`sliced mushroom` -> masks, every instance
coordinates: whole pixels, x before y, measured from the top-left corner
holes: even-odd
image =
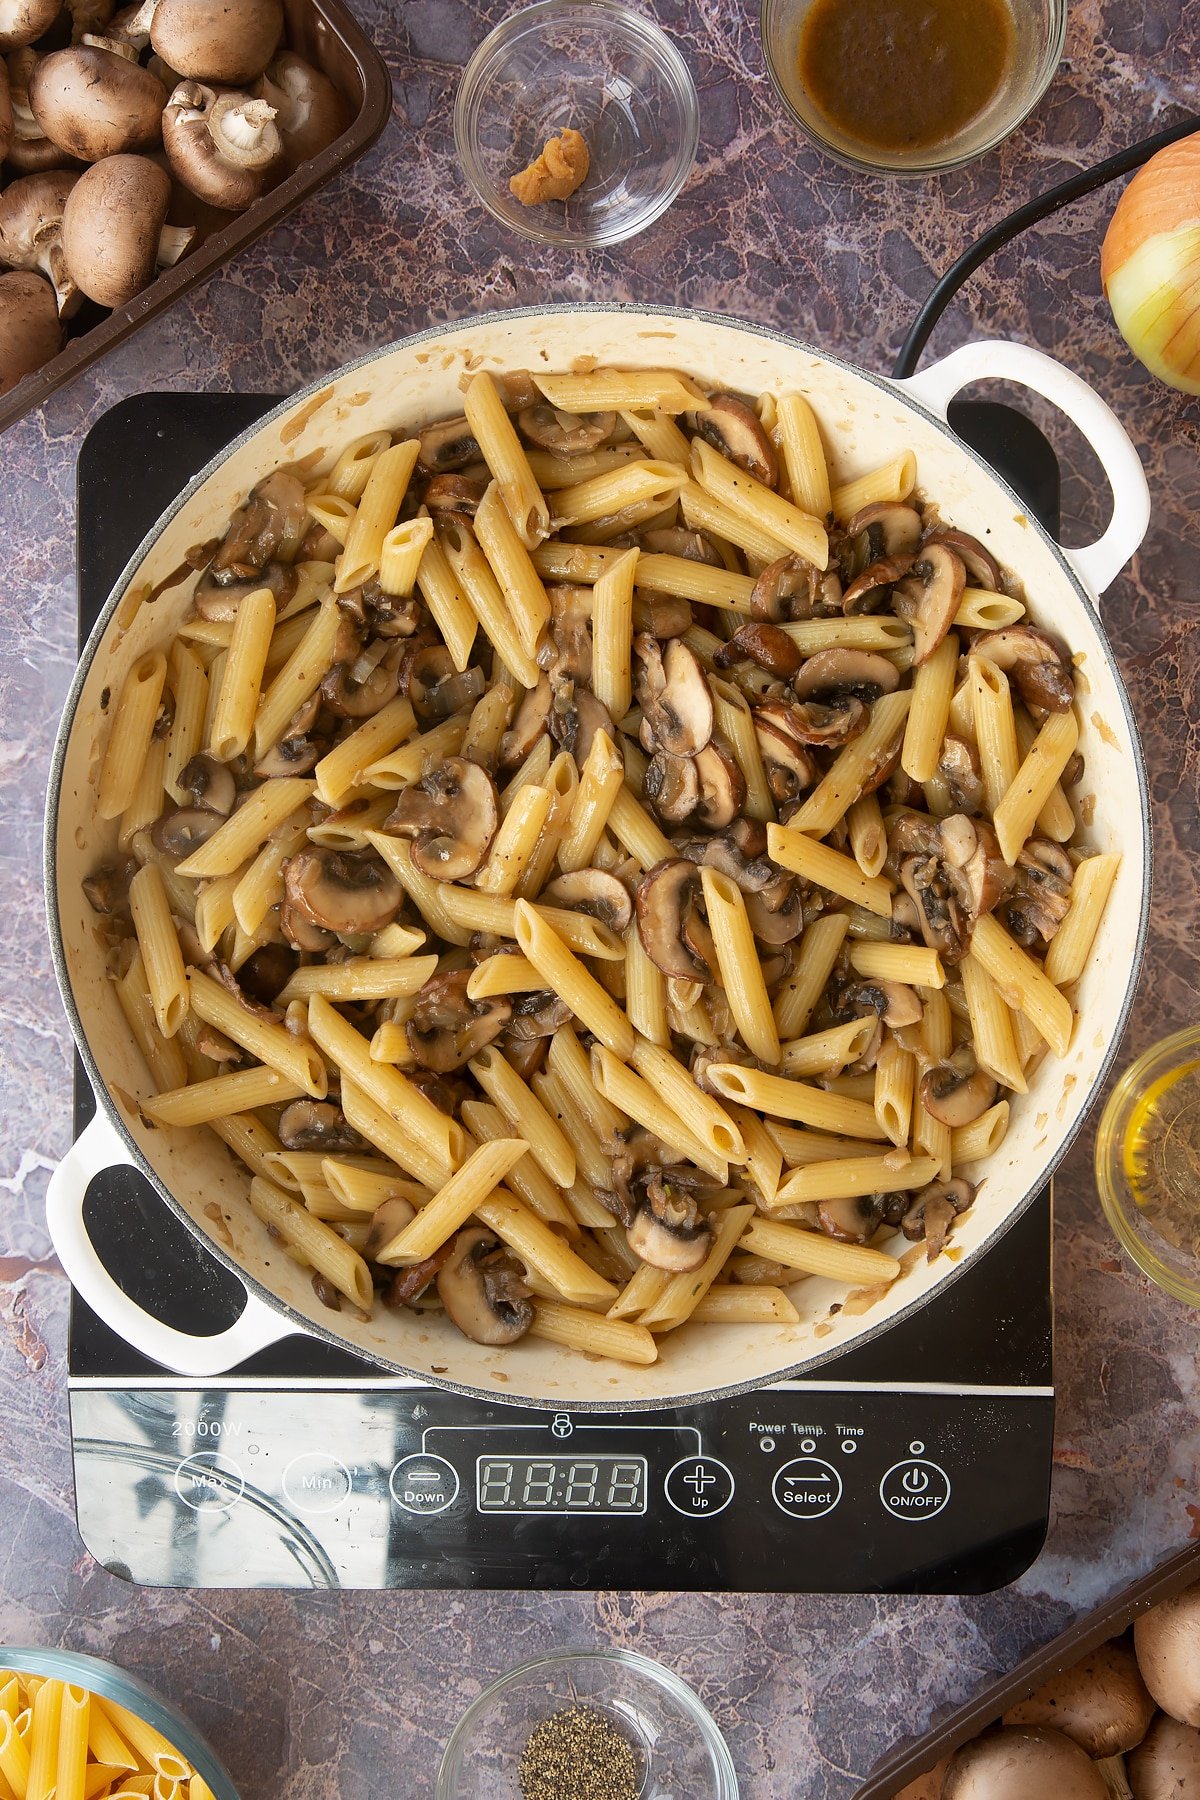
[[[40,273],[54,286],[60,316],[68,317],[77,309],[81,297],[66,268],[61,243],[62,218],[67,198],[79,176],[63,169],[13,180],[0,196],[0,262],[12,269]]]
[[[975,585],[993,592],[1001,591],[1002,571],[990,553],[978,539],[959,529],[939,526],[926,533],[925,544],[940,543],[952,550],[963,563],[967,573]]]
[[[515,1256],[499,1239],[484,1227],[467,1227],[456,1235],[453,1255],[437,1275],[437,1291],[450,1318],[467,1337],[490,1346],[508,1345],[523,1336],[533,1321],[533,1308],[524,1269]]]
[[[1012,878],[1012,891],[1001,904],[1001,913],[1007,929],[1025,946],[1048,945],[1057,932],[1070,907],[1074,871],[1070,859],[1060,845],[1042,838],[1030,838],[1020,852]]]
[[[849,520],[845,528],[842,562],[844,580],[851,582],[872,564],[886,557],[902,556],[916,551],[921,538],[922,522],[919,513],[912,507],[900,502],[876,502],[863,508]]]
[[[728,392],[712,395],[710,407],[696,415],[696,433],[731,461],[768,487],[775,488],[779,478],[779,465],[775,449],[752,407],[739,397]]]
[[[738,763],[730,750],[715,736],[692,760],[699,788],[695,816],[698,823],[708,829],[719,831],[730,825],[737,817],[746,798],[746,781]]]
[[[971,645],[971,653],[984,658],[1010,675],[1027,705],[1044,712],[1066,712],[1074,702],[1075,682],[1069,654],[1053,636],[1033,626],[1018,624],[979,635]]]
[[[281,562],[269,561],[260,572],[243,579],[223,570],[214,570],[211,566],[202,573],[193,594],[193,602],[199,616],[215,622],[233,622],[243,599],[250,593],[265,587],[270,588],[279,609],[292,597],[298,584],[296,569]]]
[[[643,779],[643,797],[653,808],[661,822],[668,825],[687,823],[692,819],[700,803],[701,791],[697,759],[672,756],[658,750],[648,763]]]
[[[405,663],[405,690],[419,720],[428,723],[444,720],[474,704],[486,690],[487,683],[482,669],[474,665],[461,672],[456,667],[450,651],[444,644],[421,646]]]
[[[633,626],[636,633],[646,633],[661,641],[685,635],[694,622],[694,609],[689,601],[656,590],[642,587],[635,590],[633,605]]]
[[[194,805],[207,808],[225,818],[232,811],[236,797],[236,784],[232,769],[207,753],[198,753],[185,764],[178,777],[178,786],[189,794]]]
[[[696,866],[682,858],[663,860],[646,873],[638,885],[635,901],[639,936],[646,954],[664,974],[686,980],[710,981],[716,966],[715,951],[707,923],[702,914],[702,884]]]
[[[350,120],[347,103],[329,78],[293,52],[284,50],[276,54],[268,65],[255,89],[255,97],[265,99],[273,109],[288,168],[293,169],[323,151],[341,135]]]
[[[937,764],[937,775],[945,784],[952,804],[957,812],[968,814],[978,813],[984,805],[985,795],[977,750],[970,741],[950,733],[944,738]]]
[[[428,425],[419,435],[418,468],[432,476],[460,470],[479,460],[482,454],[479,444],[467,419],[465,415]]]
[[[414,1010],[404,1026],[410,1051],[422,1067],[443,1075],[463,1067],[478,1051],[494,1041],[512,1016],[512,1003],[504,996],[472,1001],[466,993],[471,971],[464,969],[433,976],[418,993]]]
[[[535,686],[525,692],[512,723],[501,739],[499,750],[499,766],[503,769],[513,768],[523,762],[548,730],[553,696],[549,677],[542,675]]]
[[[883,694],[895,691],[899,684],[899,670],[885,657],[873,652],[842,648],[819,651],[807,658],[792,684],[796,697],[801,700],[819,700],[828,704],[838,699],[850,696],[870,705]]]
[[[620,934],[628,928],[633,916],[633,906],[626,888],[614,874],[598,868],[586,868],[575,872],[561,875],[546,885],[538,899],[546,904],[590,915]]]
[[[29,81],[29,99],[34,118],[45,136],[78,161],[93,163],[111,155],[151,148],[160,141],[162,113],[167,101],[167,91],[151,72],[102,44],[80,43],[39,58]]]
[[[820,1201],[817,1204],[817,1222],[822,1232],[838,1241],[861,1244],[869,1243],[884,1219],[884,1196],[879,1194]]]
[[[775,801],[781,805],[797,801],[805,790],[818,780],[819,770],[815,762],[790,734],[755,710],[754,727],[769,788]]]
[[[712,567],[723,567],[722,558],[711,541],[703,532],[691,530],[681,526],[651,528],[639,534],[640,547],[647,553],[671,555]]]
[[[269,585],[278,600],[283,595],[282,578],[271,573],[277,564],[291,564],[308,529],[307,497],[302,481],[289,470],[279,469],[259,482],[252,490],[245,505],[237,511],[209,566],[215,578]]]
[[[272,173],[282,168],[284,157],[283,143],[275,123],[275,112],[265,99],[234,91],[221,93],[197,81],[184,81],[174,89],[162,114],[163,145],[173,174],[186,189],[209,204],[226,211],[244,211],[260,197]]]
[[[429,513],[446,526],[452,525],[454,519],[468,523],[473,519],[486,491],[486,481],[461,473],[451,473],[431,476],[421,493],[421,502]]]
[[[281,1144],[288,1150],[321,1150],[329,1153],[354,1151],[361,1148],[361,1140],[348,1124],[339,1106],[329,1102],[319,1102],[311,1100],[296,1100],[285,1108],[279,1117],[278,1134]]]
[[[691,648],[682,639],[669,640],[664,654],[656,640],[644,634],[633,642],[639,665],[635,691],[654,746],[676,757],[691,757],[706,746],[712,737],[714,718],[713,698],[702,667]]]
[[[324,705],[341,718],[362,719],[373,716],[397,695],[399,684],[399,663],[405,648],[404,640],[380,640],[355,662],[336,664],[322,680],[320,691]],[[375,660],[371,663],[371,650],[375,650]]]
[[[592,677],[591,590],[573,583],[553,583],[546,590],[551,609],[551,619],[538,650],[538,665],[545,668],[554,683],[567,679],[588,683]]]
[[[767,895],[760,893],[746,894],[746,910],[753,934],[760,943],[777,949],[793,942],[802,934],[806,923],[801,888],[789,885],[789,889],[779,905],[772,907],[767,904]],[[772,983],[764,961],[764,979],[769,987]]]
[[[0,395],[8,393],[23,379],[56,356],[62,345],[63,331],[54,290],[40,276],[24,272],[6,272],[0,275]]]
[[[152,826],[151,837],[156,848],[173,857],[183,859],[206,842],[225,821],[221,814],[206,807],[188,806],[177,808],[161,816]]]
[[[680,1274],[695,1269],[705,1260],[712,1243],[712,1227],[699,1211],[694,1194],[668,1171],[659,1170],[645,1185],[644,1197],[626,1233],[630,1249],[646,1264]]]
[[[707,864],[732,878],[745,894],[768,893],[775,905],[782,905],[792,887],[792,880],[766,857],[766,835],[756,821],[738,820],[719,836],[676,840],[674,846],[679,855],[696,864]]]
[[[893,593],[893,609],[899,617],[912,627],[914,663],[918,667],[929,659],[951,627],[965,587],[965,569],[957,555],[943,544],[932,543],[923,546],[913,565],[911,574],[898,584]]]
[[[914,565],[914,558],[910,553],[882,558],[870,564],[844,591],[842,598],[842,609],[846,616],[858,616],[882,611],[887,608],[895,584],[908,575]]]
[[[953,1129],[972,1124],[995,1102],[998,1086],[994,1077],[980,1067],[970,1045],[962,1045],[945,1060],[927,1070],[921,1079],[919,1092],[922,1105],[933,1118]]]
[[[257,1003],[267,1007],[273,1006],[279,994],[286,985],[297,965],[297,958],[294,950],[286,943],[269,943],[254,951],[238,970],[238,979],[244,993]]]
[[[263,73],[278,44],[283,31],[284,15],[282,0],[149,0],[151,43],[155,52],[179,75],[231,86],[257,79]]]
[[[619,743],[619,737],[608,710],[589,689],[575,682],[555,683],[552,677],[552,704],[549,720],[551,734],[560,747],[573,757],[578,768],[582,769],[588,758],[596,733],[603,731],[616,748]]]
[[[361,1253],[368,1262],[377,1262],[380,1255],[406,1227],[415,1216],[415,1210],[408,1200],[399,1195],[391,1195],[374,1210]]]
[[[834,616],[842,611],[842,584],[835,570],[821,571],[807,559],[790,553],[768,564],[757,577],[749,599],[753,619],[771,622],[808,620],[813,618]]]
[[[95,871],[82,882],[82,889],[93,911],[102,916],[114,918],[130,918],[129,885],[138,868],[137,860],[130,856],[117,863],[106,865]]]
[[[450,757],[426,773],[420,782],[404,790],[385,824],[386,831],[413,839],[412,860],[420,872],[440,881],[460,881],[477,871],[486,856],[499,823],[499,801],[490,775],[482,767],[461,757]]]
[[[322,698],[319,689],[289,720],[279,740],[254,766],[254,774],[263,780],[302,774],[312,769],[328,747],[327,736],[319,730],[322,707]]]
[[[560,456],[569,457],[593,451],[611,439],[618,425],[616,412],[602,412],[578,415],[556,409],[544,399],[521,410],[518,416],[518,427],[527,440],[542,449]]]
[[[839,1016],[845,1017],[874,1015],[894,1030],[916,1024],[923,1018],[924,1007],[915,990],[906,984],[888,980],[861,980],[843,986],[839,996],[837,1010]]]
[[[934,1262],[944,1248],[955,1218],[972,1205],[975,1190],[971,1184],[960,1177],[949,1181],[937,1181],[920,1190],[910,1203],[901,1220],[901,1230],[910,1241],[925,1241],[927,1248],[927,1262]]]
[[[962,813],[952,815],[940,823],[938,839],[948,878],[963,909],[972,921],[995,908],[1011,884],[1012,876],[1000,853],[999,845],[992,827],[981,819],[969,818]]]
[[[398,880],[374,852],[346,852],[311,844],[298,852],[285,866],[285,898],[293,915],[298,915],[323,930],[348,935],[377,932],[394,919],[404,898]]]
[[[864,731],[870,720],[869,708],[863,701],[850,694],[835,697],[831,703],[811,700],[795,705],[781,700],[760,702],[754,709],[756,723],[769,724],[799,745],[824,748],[840,747]]]
[[[777,625],[763,622],[752,622],[740,627],[714,655],[713,660],[717,667],[724,669],[742,661],[751,660],[780,679],[789,680],[800,670],[803,659],[793,639]]]

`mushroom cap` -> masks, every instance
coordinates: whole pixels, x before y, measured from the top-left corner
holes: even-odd
[[[635,689],[651,739],[646,748],[656,748],[676,757],[693,757],[710,742],[714,726],[714,703],[705,673],[693,651],[682,639],[669,639],[664,653],[655,639],[644,633],[633,642],[639,665]]]
[[[269,63],[283,33],[284,15],[282,0],[158,0],[151,26],[151,44],[156,54],[182,77],[234,86],[258,80]]]
[[[452,419],[436,421],[423,429],[419,435],[418,470],[429,475],[438,475],[459,470],[481,459],[482,451],[467,418],[461,415]],[[279,120],[281,131],[284,127],[282,116]],[[270,71],[265,79],[270,80]]]
[[[62,311],[66,314],[75,291],[64,270],[60,238],[62,217],[68,195],[79,178],[75,171],[54,170],[25,176],[11,182],[0,196],[0,262],[14,269],[27,269],[45,274],[55,288]]]
[[[616,429],[617,417],[614,411],[578,415],[556,409],[544,399],[520,411],[517,420],[520,431],[529,442],[551,453],[569,457],[593,451],[609,440]]]
[[[633,909],[629,893],[621,881],[609,871],[592,866],[560,875],[546,885],[539,896],[540,903],[591,915],[618,933],[623,933],[632,921]]]
[[[271,169],[282,161],[282,144],[269,119],[263,131],[264,147],[262,158],[248,165],[226,154],[229,106],[237,107],[265,105],[240,94],[218,96],[215,90],[192,80],[178,84],[166,105],[161,122],[163,145],[174,176],[189,192],[210,205],[228,211],[244,210],[260,197]]]
[[[1047,711],[1062,712],[1069,710],[1074,698],[1075,685],[1070,653],[1050,634],[1024,622],[981,634],[971,645],[971,654],[986,659],[1003,671],[1009,672],[1022,697],[1028,705]]]
[[[983,1114],[996,1098],[997,1084],[993,1076],[978,1065],[974,1052],[969,1045],[963,1045],[943,1061],[932,1066],[922,1076],[919,1089],[921,1103],[931,1116],[953,1129],[971,1124]]]
[[[1180,1722],[1200,1727],[1200,1582],[1179,1595],[1164,1601],[1134,1622],[1134,1641],[1138,1665],[1147,1689],[1160,1707]]]
[[[494,784],[486,770],[462,757],[449,757],[401,794],[384,827],[387,832],[413,839],[412,858],[420,872],[436,880],[459,881],[480,869],[499,824],[499,803]]]
[[[525,1334],[533,1319],[533,1309],[520,1265],[514,1255],[485,1227],[466,1227],[456,1235],[452,1256],[437,1274],[437,1288],[448,1315],[464,1334],[478,1343],[498,1346],[512,1343]]]
[[[876,653],[842,647],[820,651],[807,658],[793,682],[793,690],[798,700],[821,700],[828,703],[832,697],[852,696],[866,703],[873,703],[881,694],[893,692],[899,686],[899,671],[887,658]]]
[[[1060,1732],[1040,1727],[1014,1726],[1002,1728],[970,1742],[954,1754],[942,1783],[942,1800],[1041,1800],[1109,1800],[1109,1792],[1103,1777],[1085,1751]]]
[[[298,915],[323,931],[351,935],[377,932],[394,919],[403,898],[398,879],[373,852],[351,853],[311,844],[292,857],[285,866],[284,897],[292,916]]]
[[[665,859],[650,869],[638,884],[635,903],[639,936],[646,954],[664,974],[685,980],[709,981],[716,966],[716,951],[706,922],[701,915],[702,885],[698,867],[684,858]]]
[[[10,0],[0,15],[0,53],[23,47],[37,41],[55,22],[61,9],[61,0]]]
[[[1154,1712],[1154,1703],[1141,1678],[1133,1648],[1126,1640],[1115,1640],[1100,1646],[1073,1666],[1051,1677],[1032,1695],[1004,1713],[1004,1723],[1055,1727],[1076,1741],[1094,1760],[1129,1752],[1143,1740]]]
[[[926,534],[925,543],[942,543],[955,552],[963,563],[968,575],[975,585],[993,591],[1002,591],[1002,573],[999,566],[988,550],[977,538],[956,528],[938,527]]]
[[[284,1108],[278,1122],[278,1134],[281,1144],[288,1150],[322,1149],[329,1153],[350,1151],[360,1147],[361,1141],[348,1124],[339,1106],[329,1101],[321,1102],[307,1098],[294,1101]]]
[[[513,1011],[512,1001],[500,996],[471,1001],[467,991],[471,971],[461,969],[433,975],[418,992],[413,1012],[405,1024],[406,1037],[411,1054],[422,1067],[442,1075],[463,1067],[473,1056],[493,1042],[508,1023]]]
[[[45,136],[73,157],[89,163],[124,152],[150,148],[159,142],[162,113],[167,101],[166,89],[151,72],[113,51],[96,45],[78,44],[40,58],[29,80],[29,100],[35,118]]]
[[[11,391],[23,377],[35,371],[57,354],[62,344],[62,328],[54,291],[40,275],[22,271],[0,273],[0,395]]]
[[[720,393],[712,395],[710,407],[696,414],[696,433],[724,456],[770,488],[775,488],[779,477],[779,463],[774,447],[752,407],[737,395]]]
[[[268,65],[255,91],[273,106],[288,168],[293,168],[318,154],[341,135],[349,121],[349,109],[340,92],[329,78],[291,51],[279,51]]]
[[[135,297],[154,277],[159,238],[171,199],[171,180],[164,170],[146,157],[124,154],[105,158],[83,173],[67,198],[62,223],[62,247],[67,270],[81,291],[99,304],[115,309]]]
[[[1166,1714],[1159,1714],[1151,1725],[1142,1743],[1129,1754],[1126,1767],[1129,1785],[1135,1800],[1200,1800],[1200,1731]]]
[[[717,667],[726,668],[737,662],[751,660],[782,680],[789,680],[799,672],[803,659],[794,639],[779,626],[766,621],[753,621],[739,627],[730,639],[725,642],[715,654],[713,660]]]
[[[928,660],[949,632],[965,587],[966,569],[957,554],[942,543],[933,542],[923,546],[912,566],[911,572],[895,587],[892,606],[898,617],[910,624],[913,632],[914,665],[919,666]]]

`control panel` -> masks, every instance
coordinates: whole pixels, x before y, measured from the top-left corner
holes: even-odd
[[[94,1383],[72,1390],[80,1531],[99,1562],[140,1581],[176,1585],[448,1586],[760,1589],[838,1591],[980,1591],[1012,1580],[1035,1555],[1045,1528],[1053,1419],[1053,1396],[1045,1389],[877,1392],[782,1386],[706,1407],[623,1416],[540,1412],[476,1403],[437,1390],[387,1383],[359,1390],[135,1388]]]

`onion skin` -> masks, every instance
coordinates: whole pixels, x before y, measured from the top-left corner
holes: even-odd
[[[1166,383],[1189,394],[1200,394],[1200,133],[1161,150],[1132,180],[1118,203],[1104,240],[1101,256],[1101,280],[1120,332],[1142,364]]]

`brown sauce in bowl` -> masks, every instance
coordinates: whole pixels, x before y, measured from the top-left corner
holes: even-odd
[[[929,149],[953,138],[989,104],[1003,83],[1013,60],[1015,31],[1008,0],[814,0],[799,36],[798,79],[814,104],[845,137],[877,152],[908,153]]]

